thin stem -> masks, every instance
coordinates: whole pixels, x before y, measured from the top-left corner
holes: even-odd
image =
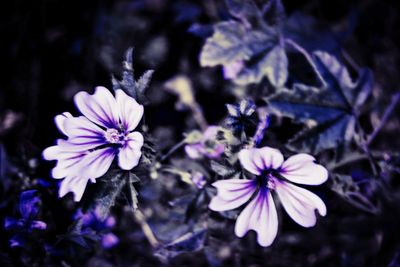
[[[160,162],[163,162],[164,161],[184,145],[187,143],[185,142],[187,141],[183,140],[173,146],[166,154],[161,157]]]
[[[391,97],[391,102],[385,111],[380,122],[378,126],[374,128],[374,130],[367,140],[367,146],[369,146],[386,123],[390,116],[394,110],[400,99],[400,93],[397,93]]]
[[[348,53],[343,49],[342,48],[341,53],[343,57],[355,71],[359,72],[361,68],[360,67]]]
[[[333,164],[327,166],[331,171],[339,168],[351,163],[359,161],[368,159],[368,156],[364,154],[357,154],[355,155],[351,155],[347,157],[343,160]]]
[[[294,41],[290,39],[285,39],[285,42],[290,45],[304,56],[315,72],[318,78],[324,87],[325,86],[326,86],[325,80],[322,77],[317,69],[317,67],[314,62],[309,53],[302,47]]]
[[[358,127],[360,134],[360,138],[361,138],[360,142],[360,146],[363,151],[367,154],[370,165],[373,173],[375,177],[378,176],[378,172],[372,155],[367,144],[367,142],[365,138],[365,134],[363,129],[360,124],[360,123],[357,118],[356,121],[356,126]]]
[[[266,129],[269,127],[270,123],[270,119],[269,114],[266,113],[265,110],[260,110],[259,113],[260,121],[257,126],[256,132],[252,138],[253,146],[257,147],[262,140],[264,136]]]
[[[190,108],[193,114],[195,120],[202,130],[203,131],[207,130],[208,124],[203,114],[203,112],[200,106],[196,101],[193,105],[190,106]]]
[[[144,215],[138,208],[135,212],[134,210],[134,218],[136,222],[140,225],[144,235],[149,242],[153,248],[158,248],[160,244],[155,235],[148,224]]]

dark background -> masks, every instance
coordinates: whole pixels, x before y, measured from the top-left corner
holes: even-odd
[[[68,110],[76,113],[72,99],[75,93],[82,90],[92,91],[95,86],[101,85],[111,88],[110,74],[120,75],[123,56],[128,47],[135,47],[134,65],[137,75],[148,69],[156,70],[148,93],[150,104],[146,109],[146,120],[151,132],[161,126],[170,129],[170,138],[162,145],[167,146],[182,140],[182,132],[193,126],[183,113],[174,109],[175,97],[165,92],[162,83],[177,74],[186,74],[192,78],[197,98],[210,124],[217,123],[225,114],[224,104],[233,102],[235,98],[228,92],[219,68],[206,69],[199,67],[198,56],[204,40],[188,32],[188,28],[194,23],[211,23],[219,21],[228,15],[223,10],[223,2],[215,0],[193,1],[152,0],[140,1],[59,1],[52,0],[29,1],[14,0],[2,4],[0,11],[0,143],[9,156],[25,162],[19,165],[30,169],[29,159],[40,159],[41,151],[52,144],[59,135],[53,121],[55,115]],[[311,0],[307,1],[283,1],[288,15],[296,11],[302,11],[320,20],[321,24],[328,25],[342,34],[338,38],[344,49],[358,66],[365,66],[372,69],[380,89],[373,92],[382,101],[382,110],[389,100],[389,96],[400,89],[400,23],[398,1],[367,0],[363,1],[331,0]],[[377,143],[382,147],[399,148],[400,142],[396,130],[389,127],[386,139]],[[68,226],[62,214],[57,214],[57,204],[52,209],[59,224],[58,233],[62,233]],[[41,162],[37,174],[47,179],[52,164]],[[15,190],[1,195],[3,200],[17,201],[14,193],[29,185],[22,183]],[[9,214],[11,210],[5,203],[0,212]],[[6,247],[7,240],[0,241]],[[399,225],[390,225],[395,229]],[[151,259],[146,262],[151,266]]]

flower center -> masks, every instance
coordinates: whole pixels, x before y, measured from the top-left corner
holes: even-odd
[[[111,129],[107,129],[104,135],[106,141],[112,144],[122,143],[120,142],[123,141],[124,137],[125,136],[116,129],[112,128]]]
[[[267,171],[260,176],[259,177],[259,182],[261,187],[263,187],[265,186],[270,189],[273,190],[276,188],[277,179],[271,174],[271,171]]]

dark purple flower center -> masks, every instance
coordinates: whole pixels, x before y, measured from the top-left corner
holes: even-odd
[[[274,190],[276,187],[276,183],[278,182],[278,178],[275,178],[279,175],[275,175],[277,174],[277,171],[273,169],[267,169],[262,172],[261,175],[257,176],[257,180],[261,188],[266,187],[270,188],[268,189]]]

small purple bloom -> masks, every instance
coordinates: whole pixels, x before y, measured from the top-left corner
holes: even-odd
[[[240,60],[239,60],[227,65],[224,65],[223,68],[223,75],[225,79],[235,79],[244,67],[244,61]]]
[[[112,216],[107,216],[106,218],[102,218],[100,209],[96,208],[95,210],[90,212],[84,213],[80,210],[78,210],[74,217],[82,220],[82,232],[88,232],[93,231],[97,232],[101,239],[101,243],[104,248],[108,249],[116,245],[119,241],[118,237],[111,232],[111,228],[116,224],[116,219]]]
[[[271,245],[277,235],[278,225],[278,217],[271,191],[275,191],[280,199],[284,209],[295,222],[304,227],[311,227],[315,225],[316,221],[315,209],[324,217],[326,214],[326,207],[322,200],[314,193],[292,184],[293,183],[308,185],[319,185],[325,182],[328,177],[328,171],[322,166],[315,163],[315,158],[307,154],[298,154],[290,157],[285,161],[279,150],[268,147],[244,149],[239,152],[239,159],[242,166],[249,172],[255,175],[256,179],[232,179],[217,181],[212,185],[218,189],[218,193],[209,204],[209,208],[215,211],[224,211],[237,208],[248,202],[252,198],[250,202],[238,216],[235,227],[235,233],[238,237],[242,237],[250,230],[256,231],[259,244],[265,247]]]
[[[101,242],[103,247],[107,249],[109,249],[113,247],[118,244],[119,240],[117,236],[116,236],[112,233],[108,233],[103,236]]]
[[[14,231],[16,234],[13,235],[10,240],[10,246],[13,247],[23,246],[27,238],[26,233],[30,233],[35,230],[44,230],[47,228],[47,224],[44,222],[36,219],[39,212],[39,206],[40,200],[38,196],[36,190],[29,190],[21,193],[19,203],[19,211],[22,218],[16,219],[17,218],[6,217],[4,223],[4,229],[7,230]]]
[[[193,183],[198,189],[202,189],[205,186],[206,182],[204,175],[200,172],[196,171],[191,175],[191,179]]]
[[[220,157],[220,155],[224,153],[225,148],[224,144],[218,142],[217,137],[219,130],[219,126],[209,126],[203,134],[201,140],[197,143],[185,145],[185,151],[188,156],[193,159],[196,159],[204,157],[211,158],[216,158]]]
[[[143,116],[144,109],[142,105],[138,104],[134,98],[130,97],[122,90],[116,90],[115,97],[104,87],[97,87],[93,95],[83,92],[77,93],[74,98],[75,104],[84,116],[74,117],[67,112],[55,117],[55,121],[58,128],[68,139],[57,139],[57,145],[49,147],[42,152],[45,160],[57,160],[57,164],[52,171],[52,176],[57,179],[64,178],[59,189],[59,196],[62,197],[68,193],[73,191],[75,201],[80,201],[89,180],[93,182],[98,178],[104,175],[110,167],[116,156],[119,167],[124,170],[129,170],[138,165],[141,155],[141,149],[144,141],[141,133],[134,131]]]

